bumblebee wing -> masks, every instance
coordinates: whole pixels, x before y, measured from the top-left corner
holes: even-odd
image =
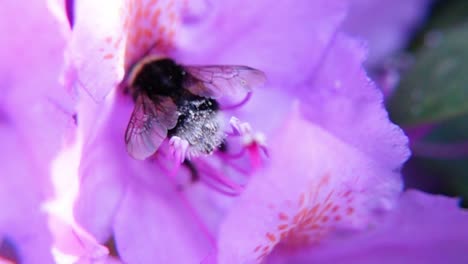
[[[139,160],[143,160],[155,153],[156,151],[167,136],[168,130],[173,128],[176,125],[178,117],[177,112],[177,108],[173,101],[167,97],[157,97],[155,103],[151,99],[144,95],[139,95],[136,100],[135,107],[130,119],[125,135],[125,140],[127,151],[131,157]]]
[[[214,65],[212,66],[183,66],[188,76],[187,75],[185,86],[189,91],[197,95],[205,97],[216,98],[226,95],[235,97],[240,96],[244,96],[253,89],[262,86],[266,80],[265,74],[259,70],[245,66],[228,66]]]

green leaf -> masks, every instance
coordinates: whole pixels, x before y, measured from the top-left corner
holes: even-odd
[[[434,15],[427,25],[427,28],[433,28],[431,29],[437,28],[442,29],[440,28],[452,27],[455,25],[460,24],[460,22],[465,20],[468,13],[468,6],[466,0],[440,0],[436,5],[437,14]]]
[[[447,120],[461,115],[468,114],[468,24],[454,28],[447,29],[438,33],[439,37],[436,44],[424,47],[415,55],[415,63],[408,72],[404,75],[400,84],[395,93],[389,101],[389,111],[392,119],[399,124],[403,126],[411,126],[438,122]]]
[[[432,32],[436,30],[442,30],[463,24],[466,19],[468,15],[468,6],[466,0],[436,0],[432,5],[431,10],[428,15],[429,15],[428,19],[419,31],[414,35],[412,40],[408,48],[412,52],[417,50],[424,46],[425,40],[427,36],[427,33]]]
[[[411,161],[412,165],[418,167],[418,172],[422,175],[410,175],[406,175],[407,181],[406,188],[421,188],[421,185],[426,185],[423,189],[428,192],[434,193],[438,193],[446,195],[459,197],[463,199],[463,206],[468,209],[468,159],[460,159],[444,160],[424,158],[417,158],[413,157]],[[414,178],[408,183],[408,177]],[[415,183],[411,181],[418,181]]]
[[[440,143],[449,143],[464,142],[468,142],[468,115],[464,115],[456,118],[445,121],[440,123],[435,127],[424,137],[423,141],[429,142]]]

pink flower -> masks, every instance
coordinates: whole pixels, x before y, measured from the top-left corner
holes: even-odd
[[[1,57],[0,66],[2,89],[0,100],[0,140],[2,148],[0,171],[0,262],[9,261],[16,263],[52,263],[56,261],[62,263],[59,254],[78,255],[85,250],[87,255],[89,250],[82,247],[103,248],[83,231],[72,225],[71,210],[68,218],[64,211],[57,205],[64,204],[62,193],[70,186],[69,177],[72,173],[70,168],[58,169],[55,162],[61,151],[63,146],[68,144],[75,125],[72,114],[73,108],[71,97],[66,91],[62,83],[63,55],[70,32],[63,9],[63,2],[34,0],[29,2],[2,1],[0,8],[4,13],[0,22],[0,33],[6,37],[2,43],[5,47],[0,50]]]
[[[379,214],[395,207],[402,188],[399,170],[409,155],[406,138],[398,127],[390,122],[382,105],[382,96],[367,77],[362,65],[366,53],[361,44],[341,33],[340,26],[346,11],[343,1],[279,1],[273,5],[267,1],[259,1],[254,5],[241,1],[224,1],[220,4],[197,1],[183,4],[176,1],[115,1],[107,2],[81,1],[76,3],[76,22],[68,52],[76,78],[73,86],[79,92],[77,145],[82,146],[80,173],[80,195],[75,208],[78,221],[101,242],[115,240],[119,255],[124,262],[151,263],[193,263],[213,257],[221,263],[246,263],[292,257],[296,252],[309,254],[317,244],[345,231],[362,231],[378,224]],[[190,169],[181,166],[178,174],[171,173],[172,158],[165,142],[155,156],[145,161],[132,160],[126,152],[124,134],[134,106],[132,99],[123,94],[119,85],[130,69],[147,51],[166,55],[185,65],[196,64],[214,64],[247,65],[264,71],[268,77],[266,88],[254,90],[251,100],[240,107],[224,113],[248,122],[232,122],[236,132],[248,140],[244,141],[228,137],[227,151],[217,151],[213,155],[196,157],[192,161],[200,175],[200,182],[190,183]],[[237,152],[247,153],[239,160],[232,158]],[[266,143],[261,140],[256,131],[266,134]],[[262,150],[266,145],[270,159],[266,159]],[[239,196],[232,199],[226,194]]]
[[[363,229],[375,222],[373,214],[377,210],[388,209],[392,207],[401,189],[398,168],[408,155],[400,130],[389,123],[380,104],[380,95],[366,78],[361,66],[364,54],[361,47],[351,40],[338,34],[331,43],[326,56],[317,72],[311,91],[302,96],[304,104],[299,112],[290,116],[278,135],[272,141],[277,144],[271,146],[271,166],[260,175],[253,179],[237,203],[231,210],[221,227],[219,247],[219,259],[221,263],[248,263],[266,258],[271,254],[279,253],[283,257],[287,257],[290,250],[303,250],[307,252],[328,235],[337,230],[348,229]],[[287,151],[287,155],[278,154]]]
[[[0,51],[1,92],[0,101],[0,140],[1,147],[0,183],[0,259],[5,258],[15,262],[28,263],[52,263],[51,247],[54,240],[48,229],[47,216],[42,207],[43,203],[53,195],[49,171],[50,162],[60,148],[62,135],[72,119],[61,110],[59,101],[63,99],[58,78],[61,70],[62,54],[65,43],[66,30],[60,26],[58,17],[54,17],[48,8],[59,7],[52,4],[48,7],[44,1],[30,1],[26,2],[2,1],[0,5],[2,16],[0,23],[0,32],[4,37],[2,43],[3,47]]]

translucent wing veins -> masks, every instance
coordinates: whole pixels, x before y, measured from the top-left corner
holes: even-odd
[[[156,102],[151,101],[151,99],[141,93],[137,98],[135,103],[135,107],[129,122],[125,135],[125,140],[127,151],[133,158],[141,160],[145,159],[155,153],[156,151],[167,136],[167,131],[175,126],[178,118],[176,106],[169,97],[156,97]]]
[[[184,69],[188,72],[186,87],[190,92],[204,97],[217,98],[223,95],[234,96],[245,96],[245,94],[255,88],[262,86],[266,80],[265,74],[263,72],[256,69],[245,66],[230,66],[215,65],[211,66],[184,66]]]

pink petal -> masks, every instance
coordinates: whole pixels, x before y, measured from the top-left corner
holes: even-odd
[[[132,159],[125,150],[124,133],[133,106],[128,97],[117,96],[112,92],[100,106],[92,107],[93,102],[82,102],[79,109],[82,116],[82,125],[89,127],[87,141],[84,145],[82,161],[80,172],[82,181],[80,192],[75,209],[76,215],[80,223],[102,243],[114,235],[119,254],[125,262],[134,263],[150,263],[154,261],[160,263],[178,262],[185,263],[200,261],[211,251],[207,233],[210,237],[212,231],[207,229],[205,234],[192,214],[194,205],[184,204],[180,196],[186,194],[167,180],[169,176],[166,171],[162,171],[160,165],[153,160],[141,161]],[[98,121],[93,123],[93,116],[99,116]],[[195,197],[203,197],[195,193],[190,192]]]
[[[200,263],[212,250],[205,234],[201,232],[197,222],[180,201],[179,195],[185,194],[174,192],[174,186],[164,185],[160,189],[152,191],[139,188],[128,188],[125,197],[120,206],[114,227],[118,250],[120,255],[125,262],[134,263]],[[163,175],[153,175],[163,177]]]
[[[114,92],[100,104],[95,104],[93,100],[84,96],[78,106],[78,111],[80,115],[79,130],[83,137],[83,146],[79,172],[80,178],[80,189],[75,206],[75,215],[79,223],[102,243],[111,237],[114,218],[124,194],[125,186],[134,172],[131,167],[136,163],[126,154],[124,139],[124,132],[133,107],[128,102],[116,101]]]
[[[177,50],[176,58],[186,63],[205,64],[237,64],[246,65],[257,68],[265,72],[270,83],[281,84],[283,89],[294,89],[296,85],[302,83],[307,76],[314,70],[329,42],[344,17],[345,8],[343,1],[310,1],[304,0],[292,2],[283,0],[273,2],[264,0],[255,2],[230,0],[219,2],[214,1],[209,3],[197,22],[183,24],[180,38],[176,38]],[[196,11],[202,8],[191,7]]]
[[[10,36],[2,42],[8,48],[0,49],[1,65],[2,96],[0,98],[1,107],[6,113],[8,122],[17,128],[30,152],[32,162],[46,170],[48,169],[48,164],[62,144],[62,139],[65,131],[70,128],[72,121],[70,111],[72,105],[68,95],[60,82],[60,78],[63,67],[63,54],[66,38],[69,34],[64,14],[52,13],[61,7],[53,1],[34,1],[19,5],[14,1],[2,1],[0,8],[5,12],[4,19],[0,21],[0,33],[5,36]]]
[[[220,235],[218,260],[222,263],[249,263],[263,259],[274,249],[281,250],[306,246],[315,244],[335,228],[363,228],[372,222],[372,213],[377,210],[391,208],[401,189],[401,181],[398,173],[382,165],[371,157],[303,118],[300,110],[296,109],[277,137],[271,141],[276,143],[271,146],[271,164],[267,169],[252,179],[249,185],[230,212],[221,228]]]
[[[65,99],[67,95],[60,83],[60,75],[62,70],[63,52],[66,38],[69,34],[64,13],[60,11],[64,4],[57,1],[1,1],[0,8],[3,18],[0,22],[0,32],[4,37],[2,44],[6,47],[0,50],[0,66],[2,89],[0,104],[2,115],[0,127],[0,139],[2,148],[0,172],[0,241],[11,243],[16,249],[20,263],[52,263],[51,252],[52,240],[47,225],[45,215],[41,208],[44,201],[50,197],[51,191],[49,170],[50,163],[65,139],[64,133],[71,127],[72,119],[67,110],[71,108],[71,102]]]
[[[47,228],[45,216],[40,210],[40,203],[46,198],[45,193],[44,171],[41,171],[27,160],[28,151],[26,151],[15,131],[2,125],[0,128],[0,140],[2,147],[2,165],[0,171],[0,244],[5,243],[11,244],[18,257],[22,262],[27,263],[37,261],[51,264],[52,260],[50,250],[52,242],[50,234]],[[0,256],[3,253],[0,249]]]
[[[73,223],[70,223],[51,213],[48,220],[50,229],[54,239],[54,246],[52,250],[54,257],[57,262],[62,263],[60,260],[63,256],[74,258],[76,261],[80,260],[84,261],[97,260],[105,260],[108,256],[108,249],[104,246],[100,245],[96,240],[85,231]]]
[[[68,51],[68,55],[74,67],[78,69],[77,74],[79,80],[78,89],[85,89],[96,100],[102,100],[107,94],[112,89],[119,83],[124,74],[124,54],[125,50],[124,29],[124,23],[126,11],[124,1],[85,1],[75,1],[75,22],[72,36]],[[100,72],[100,78],[96,78],[96,74]]]
[[[400,128],[389,121],[387,113],[382,103],[382,94],[369,79],[361,66],[365,56],[365,49],[358,43],[342,35],[338,34],[331,44],[329,49],[319,69],[310,81],[309,85],[303,90],[301,100],[309,107],[305,108],[308,119],[355,148],[373,158],[383,166],[389,169],[399,169],[409,156],[408,140]]]
[[[121,154],[117,158],[113,152],[113,148],[116,144],[111,145],[107,142],[103,140],[100,145],[94,145],[93,150],[84,152],[86,153],[82,160],[82,165],[80,169],[80,190],[74,209],[77,220],[86,230],[92,234],[102,243],[103,243],[112,236],[112,224],[114,220],[114,216],[123,197],[123,193],[125,184],[125,179],[130,172],[121,164],[114,164],[120,160]],[[103,134],[104,137],[109,134]]]
[[[290,258],[283,263],[331,263],[341,263],[351,261],[355,263],[405,263],[412,264],[425,263],[429,264],[444,263],[468,263],[468,257],[466,253],[468,251],[468,212],[458,207],[455,199],[423,193],[415,190],[411,190],[404,193],[397,208],[387,216],[370,232],[344,240],[336,239],[311,252],[307,255],[297,256],[298,262]]]

